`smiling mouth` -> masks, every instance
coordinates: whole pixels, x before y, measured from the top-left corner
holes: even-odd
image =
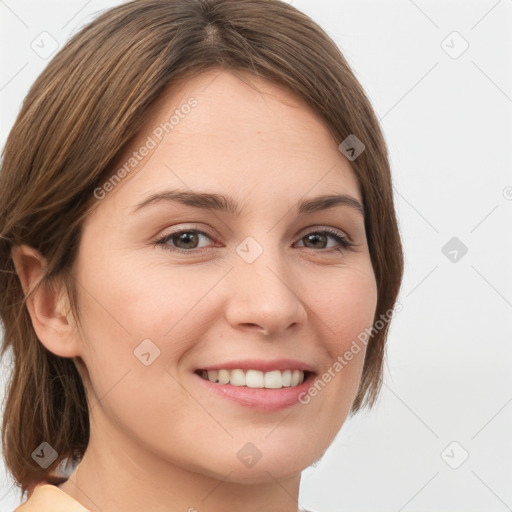
[[[194,372],[200,377],[213,383],[224,384],[229,384],[235,386],[262,389],[279,389],[288,387],[291,388],[299,386],[313,373],[296,369],[294,370],[276,370],[265,372],[257,370],[228,369],[210,370],[199,369]]]

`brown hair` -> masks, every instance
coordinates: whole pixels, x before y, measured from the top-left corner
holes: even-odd
[[[210,68],[247,71],[297,93],[322,118],[337,142],[354,133],[367,148],[351,163],[359,181],[366,213],[365,224],[370,254],[378,288],[378,299],[375,320],[394,307],[401,284],[403,269],[402,247],[394,209],[391,178],[386,145],[371,104],[337,46],[315,22],[293,7],[279,0],[135,0],[106,11],[69,40],[38,77],[27,95],[6,143],[0,174],[0,316],[5,329],[1,356],[12,346],[13,364],[2,427],[3,453],[6,465],[24,492],[47,477],[62,461],[79,462],[87,447],[89,436],[88,402],[81,378],[74,359],[55,356],[37,338],[25,303],[33,289],[25,296],[11,257],[11,246],[26,244],[38,250],[49,263],[40,282],[53,287],[62,278],[69,296],[71,309],[79,324],[76,283],[70,274],[80,240],[81,226],[88,213],[95,188],[111,176],[116,158],[137,133],[165,88]],[[385,345],[389,322],[371,336],[367,349],[361,383],[350,414],[375,403],[381,386]],[[57,451],[57,459],[47,468],[41,468],[30,455],[45,440]]]

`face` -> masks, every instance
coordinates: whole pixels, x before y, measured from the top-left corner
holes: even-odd
[[[360,187],[348,160],[341,154],[323,122],[292,93],[260,80],[211,70],[164,94],[143,128],[117,163],[122,179],[103,186],[94,209],[85,222],[75,270],[82,327],[79,355],[86,367],[93,439],[112,445],[122,441],[143,453],[199,473],[221,479],[231,472],[232,481],[264,481],[270,472],[277,479],[300,472],[323,454],[343,424],[359,386],[365,351],[361,349],[341,371],[332,371],[333,365],[363,330],[372,324],[378,298],[366,237],[363,216],[353,204],[362,203]],[[323,195],[350,196],[328,208],[298,207]],[[307,400],[304,392],[330,368],[335,376]],[[306,370],[303,384],[288,380],[295,370]],[[234,383],[212,382],[200,374],[224,381],[227,375]],[[150,197],[168,192],[167,197],[148,201]],[[258,389],[264,382],[273,389]]]

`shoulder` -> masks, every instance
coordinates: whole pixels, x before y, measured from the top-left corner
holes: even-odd
[[[29,494],[28,498],[23,504],[16,508],[14,512],[91,512],[86,508],[66,493],[60,489],[53,483],[49,483],[45,481],[36,485]]]

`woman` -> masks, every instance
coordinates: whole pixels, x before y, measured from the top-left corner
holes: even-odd
[[[6,144],[0,176],[1,282],[0,312],[5,331],[2,355],[10,346],[15,360],[2,423],[5,464],[29,499],[17,510],[168,511],[224,511],[230,505],[239,510],[297,511],[301,471],[316,461],[328,448],[348,415],[375,404],[380,389],[386,336],[402,278],[403,256],[394,208],[387,149],[371,105],[336,45],[313,21],[288,4],[275,0],[135,0],[107,11],[78,33],[52,60],[30,90]],[[67,463],[76,465],[68,479],[57,472]]]

